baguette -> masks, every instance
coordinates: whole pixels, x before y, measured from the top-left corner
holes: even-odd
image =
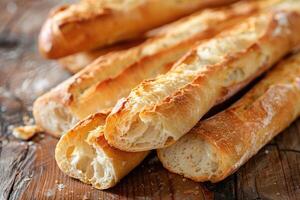
[[[81,51],[85,51],[106,46],[117,42],[134,38],[140,36],[146,31],[177,19],[183,16],[205,7],[217,5],[227,4],[235,0],[191,0],[187,1],[169,0],[126,0],[122,1],[94,0],[83,0],[76,4],[62,6],[51,12],[41,31],[39,38],[39,47],[41,54],[48,58],[58,58],[73,54]]]
[[[134,41],[124,42],[120,43],[107,47],[94,50],[87,51],[85,52],[81,52],[59,59],[58,62],[67,70],[71,73],[74,74],[78,72],[88,65],[90,64],[99,57],[103,55],[107,54],[111,52],[128,49],[138,45],[138,44],[142,43],[143,40],[136,40]]]
[[[155,36],[149,39],[140,45],[127,50],[115,52],[102,56],[84,69],[46,94],[38,98],[34,103],[33,112],[36,123],[45,130],[55,136],[59,137],[66,131],[73,126],[80,120],[97,111],[104,112],[112,108],[119,99],[128,95],[133,87],[139,84],[142,80],[155,77],[159,74],[167,72],[173,63],[188,51],[196,43],[212,37],[223,30],[237,23],[256,12],[262,8],[274,3],[277,0],[269,1],[251,1],[241,2],[231,6],[218,9],[210,9],[197,13],[173,23],[160,30]]]
[[[64,173],[85,183],[90,184],[94,187],[100,189],[106,189],[115,185],[120,179],[126,175],[144,159],[149,152],[143,152],[135,153],[123,152],[108,145],[101,131],[105,122],[106,114],[97,113],[84,120],[79,123],[60,139],[55,150],[55,158],[59,167]]]
[[[79,179],[84,182],[90,184],[99,189],[105,189],[114,186],[121,178],[132,170],[138,163],[142,161],[149,151],[132,153],[126,152],[126,153],[109,146],[103,136],[104,115],[100,113],[91,116],[87,119],[76,125],[72,130],[67,132],[60,140],[56,148],[56,160],[58,165],[63,172],[72,177]],[[226,10],[223,9],[217,12],[208,11],[209,15],[207,16],[213,16],[215,20],[218,12],[220,14]],[[235,8],[241,12],[244,12],[243,6],[248,4],[241,3]],[[105,173],[100,172],[97,170],[91,170],[97,166],[107,172]],[[129,163],[129,167],[123,168],[122,165],[124,162]],[[227,11],[233,8],[226,8]],[[111,174],[116,174],[118,175],[111,176]],[[101,163],[97,161],[101,159]],[[210,17],[209,19],[214,19]],[[97,152],[93,153],[90,152]]]
[[[188,133],[172,146],[157,151],[159,158],[165,167],[172,172],[184,175],[186,177],[196,181],[208,181],[217,182],[222,180],[234,172],[256,153],[275,136],[291,124],[300,114],[300,53],[282,62],[241,99],[226,110],[208,119],[201,122]]]
[[[288,53],[300,43],[300,1],[287,1],[248,19],[244,22],[208,41],[199,45],[174,65],[170,71],[151,80],[145,81],[131,91],[128,97],[120,99],[107,118],[104,133],[108,143],[117,148],[126,151],[135,152],[167,147],[172,144],[189,131],[212,106],[227,99],[252,80],[267,70],[276,62]]]

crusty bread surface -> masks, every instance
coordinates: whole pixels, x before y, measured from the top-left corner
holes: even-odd
[[[60,169],[67,175],[80,180],[85,183],[90,184],[94,187],[100,189],[106,189],[112,187],[118,182],[143,160],[147,156],[148,152],[142,152],[134,153],[124,152],[109,146],[104,138],[103,133],[101,130],[105,122],[106,114],[98,113],[84,120],[79,123],[61,138],[58,143],[55,150],[55,159]]]
[[[73,54],[81,51],[85,51],[106,46],[121,41],[138,37],[146,31],[177,19],[183,16],[205,7],[217,5],[227,4],[235,0],[191,0],[187,1],[169,0],[121,0],[83,0],[75,4],[62,6],[52,11],[42,28],[39,38],[39,47],[41,54],[48,58],[58,58]]]
[[[285,1],[278,5],[246,20],[206,42],[202,43],[196,47],[174,65],[170,71],[151,80],[145,81],[131,91],[128,97],[119,100],[107,119],[104,132],[105,137],[111,145],[125,151],[135,152],[167,147],[172,144],[189,131],[212,106],[227,99],[252,80],[268,69],[300,43],[300,1]]]
[[[300,114],[300,53],[299,53],[282,62],[274,69],[261,81],[243,97],[229,108],[222,112],[208,119],[198,123],[192,130],[173,145],[157,151],[159,157],[165,168],[175,173],[181,174],[196,181],[208,181],[217,182],[224,179],[235,171],[254,155],[266,144],[274,137],[291,124]]]
[[[46,94],[40,97],[35,101],[33,110],[35,119],[37,124],[53,135],[58,137],[80,120],[95,112],[102,112],[112,108],[119,99],[128,95],[133,87],[137,85],[145,79],[153,78],[168,71],[174,62],[187,52],[196,43],[212,37],[221,31],[237,23],[266,6],[275,1],[273,1],[245,2],[238,3],[231,6],[218,9],[210,9],[197,13],[166,26],[155,35],[140,45],[126,50],[110,53],[100,57],[84,69]]]

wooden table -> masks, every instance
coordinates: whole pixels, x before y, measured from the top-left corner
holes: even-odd
[[[67,72],[62,69],[53,61],[47,61],[40,57],[37,51],[36,42],[37,35],[41,25],[47,14],[49,9],[60,2],[59,0],[0,0],[0,7],[0,149],[0,199],[117,199],[240,199],[300,199],[300,119],[296,122],[263,149],[237,172],[222,182],[217,184],[206,183],[202,184],[185,179],[180,176],[167,172],[158,161],[154,153],[149,156],[143,163],[112,189],[104,191],[99,191],[66,176],[60,172],[54,160],[54,150],[57,140],[49,136],[43,134],[36,136],[31,142],[23,142],[12,137],[11,132],[12,127],[26,123],[32,118],[32,103],[34,99],[69,76]]]

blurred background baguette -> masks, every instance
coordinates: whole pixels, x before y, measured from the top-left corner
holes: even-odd
[[[294,1],[290,0],[266,10],[259,14],[246,20],[206,42],[200,44],[174,65],[170,71],[151,80],[145,81],[133,89],[127,98],[120,99],[107,118],[104,133],[108,143],[117,148],[126,151],[135,152],[167,147],[175,142],[195,126],[202,116],[217,103],[227,99],[265,71],[300,44],[300,1]]]
[[[131,0],[117,1],[95,0],[83,0],[76,4],[62,6],[51,12],[41,31],[39,38],[39,48],[42,55],[48,58],[59,58],[79,52],[99,48],[121,41],[138,37],[146,31],[177,19],[183,16],[205,7],[227,4],[235,0],[191,0],[187,1],[169,0]]]
[[[75,54],[70,55],[66,57],[58,59],[59,64],[61,65],[67,70],[71,73],[74,74],[78,72],[90,64],[99,57],[108,53],[117,51],[121,50],[125,50],[138,45],[144,41],[143,39],[138,39],[130,41],[122,42],[121,42],[111,46],[93,50],[88,51],[84,52],[80,52]]]
[[[165,28],[154,37],[139,45],[130,49],[111,53],[100,57],[94,62],[78,73],[49,92],[37,99],[34,104],[33,111],[35,119],[37,124],[48,132],[56,136],[60,136],[77,122],[91,114],[97,112],[102,112],[111,109],[119,99],[128,95],[132,88],[145,79],[153,78],[160,74],[167,72],[174,62],[176,61],[197,43],[212,37],[223,30],[235,24],[240,22],[247,17],[259,11],[260,9],[276,2],[277,1],[245,1],[231,6],[218,9],[210,9],[197,13],[173,23]]]
[[[299,53],[283,61],[276,67],[261,81],[243,97],[229,108],[222,112],[208,119],[201,122],[186,135],[173,145],[167,148],[157,150],[158,155],[160,160],[166,168],[172,172],[184,175],[186,177],[196,181],[208,181],[217,182],[222,180],[234,172],[261,149],[266,144],[274,137],[291,124],[300,115],[300,53]]]

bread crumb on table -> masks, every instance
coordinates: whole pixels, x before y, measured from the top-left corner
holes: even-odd
[[[269,154],[269,150],[265,150],[265,154]]]
[[[57,185],[58,190],[60,191],[64,189],[65,185],[61,183]]]
[[[45,194],[46,197],[51,197],[55,195],[55,189],[48,189]]]
[[[26,125],[28,126],[23,126],[17,127],[13,129],[12,133],[16,138],[24,140],[29,140],[31,138],[37,133],[42,131],[42,129],[35,125]]]

